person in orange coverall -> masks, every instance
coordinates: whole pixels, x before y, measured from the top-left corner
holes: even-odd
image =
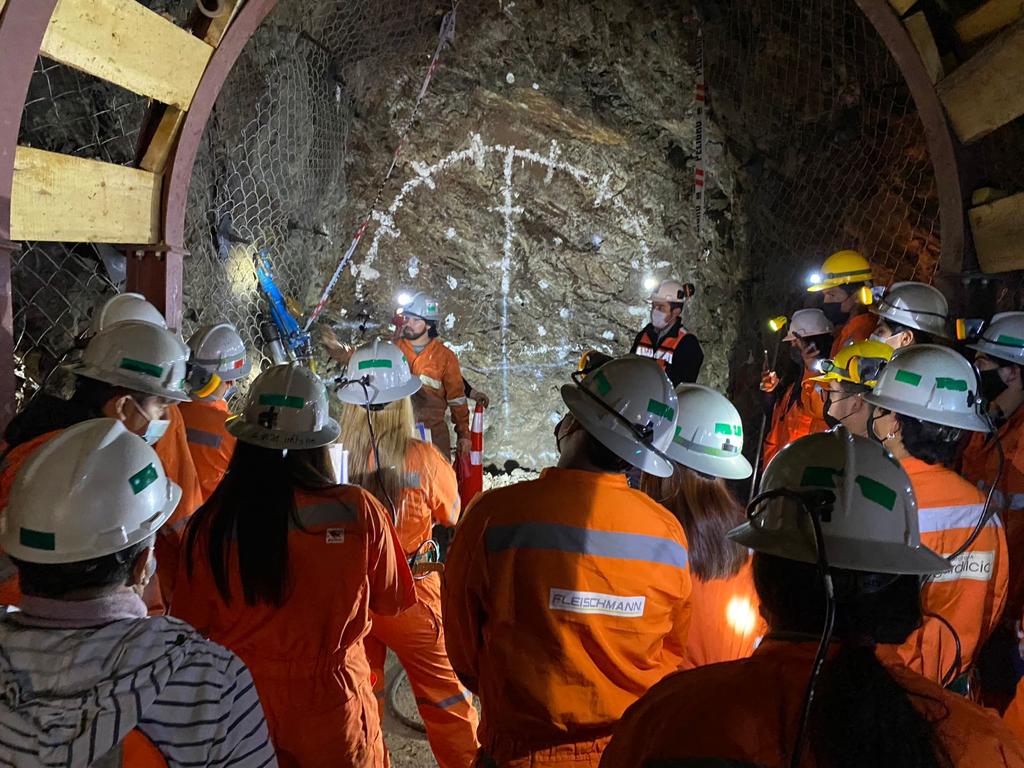
[[[870,264],[860,253],[850,250],[842,250],[831,255],[822,264],[818,272],[811,275],[808,281],[807,292],[822,294],[821,310],[835,327],[834,341],[831,350],[821,349],[822,353],[833,358],[848,344],[869,339],[877,326],[877,317],[867,312],[864,301],[860,295],[861,289],[870,290],[873,278]]]
[[[596,766],[616,720],[649,687],[682,664],[690,618],[691,585],[685,537],[680,523],[670,512],[639,491],[629,488],[625,474],[631,464],[656,476],[670,476],[673,466],[664,454],[676,428],[676,395],[658,362],[630,355],[611,361],[561,389],[570,413],[555,431],[560,457],[558,468],[546,468],[539,479],[483,493],[470,505],[455,535],[445,571],[442,600],[449,655],[460,680],[481,698],[482,714],[478,766]]]
[[[345,404],[342,415],[342,432],[349,455],[350,482],[371,491],[382,504],[395,503],[398,533],[404,555],[412,561],[424,560],[436,546],[431,538],[432,523],[452,528],[459,519],[460,502],[454,469],[433,445],[413,438],[414,420],[410,397],[421,388],[420,380],[412,376],[403,354],[392,344],[380,340],[356,350],[348,363],[347,382],[337,394]],[[447,655],[441,618],[440,577],[436,571],[419,574],[416,583],[416,605],[397,616],[373,615],[372,629],[365,642],[381,712],[386,688],[385,664],[388,647],[396,654],[407,673],[436,760],[441,768],[457,768],[471,765],[478,747],[476,736],[478,717],[469,692],[459,683]]]
[[[830,432],[810,435],[788,446],[769,467],[752,506],[755,517],[729,534],[732,539],[755,550],[752,570],[770,633],[750,658],[681,672],[665,677],[623,715],[600,764],[604,768],[671,765],[717,765],[725,759],[768,768],[847,768],[869,766],[988,768],[1022,768],[1024,748],[997,717],[903,666],[895,649],[921,620],[918,579],[949,567],[944,558],[922,546],[916,531],[914,498],[906,473],[878,445],[838,427]],[[823,582],[818,553],[828,562],[829,591]],[[820,673],[814,668],[819,645],[826,649]],[[834,606],[834,629],[828,630],[826,603]]]
[[[437,301],[421,292],[414,295],[402,308],[401,338],[395,342],[408,361],[413,374],[421,380],[424,387],[413,396],[413,406],[416,420],[431,430],[431,439],[442,455],[451,460],[451,442],[446,416],[449,409],[457,440],[457,453],[462,454],[471,452],[470,420],[466,385],[456,354],[438,338],[437,323],[441,315]]]
[[[752,475],[752,467],[742,454],[743,428],[739,413],[728,399],[709,388],[694,384],[682,384],[676,388],[678,411],[676,434],[666,453],[676,464],[673,476],[665,480],[644,473],[640,487],[656,501],[665,505],[682,523],[688,544],[692,582],[693,611],[683,667],[688,668],[749,657],[764,632],[750,567],[748,550],[728,540],[725,533],[745,520],[744,512],[727,487],[725,480],[742,480]]]
[[[880,442],[900,462],[910,478],[918,504],[922,542],[947,558],[957,554],[949,571],[931,577],[922,588],[924,623],[898,651],[910,668],[945,686],[971,669],[979,650],[1001,619],[1008,590],[1008,561],[1006,539],[999,518],[993,514],[965,552],[958,554],[983,516],[985,498],[979,490],[948,468],[954,460],[963,431],[985,432],[989,428],[981,413],[975,374],[970,364],[956,352],[946,347],[922,344],[899,349],[881,372],[872,391],[863,398],[874,409],[868,424],[868,436]]]
[[[377,768],[385,763],[384,748],[363,640],[370,628],[370,611],[391,616],[414,603],[412,576],[387,512],[370,494],[354,486],[337,486],[326,446],[339,436],[339,425],[329,416],[325,386],[311,371],[296,364],[271,367],[253,382],[243,416],[228,427],[238,441],[226,478],[189,523],[171,612],[240,656],[252,673],[281,766],[308,768],[362,766]]]
[[[763,443],[763,462],[765,466],[786,445],[807,434],[825,430],[827,426],[823,418],[824,398],[813,379],[818,373],[816,365],[832,346],[833,325],[819,309],[802,309],[794,313],[789,324],[790,330],[783,340],[789,342],[791,369],[785,378],[791,382],[783,391],[781,396],[772,403],[771,427]],[[762,380],[761,389],[770,396],[776,391],[780,384],[778,377],[773,371]]]
[[[103,416],[115,418],[153,445],[165,466],[165,472],[183,491],[182,503],[174,516],[181,516],[181,505],[194,502],[184,497],[195,475],[186,448],[183,463],[175,460],[182,456],[172,428],[179,415],[172,403],[187,400],[188,396],[182,387],[189,350],[175,335],[155,323],[127,320],[110,325],[92,337],[84,351],[82,361],[74,367],[76,390],[69,401],[41,392],[11,423],[5,433],[7,449],[0,464],[0,508],[4,507],[18,470],[35,450],[68,427],[86,420]],[[20,598],[16,574],[0,562],[0,601],[17,606]],[[172,581],[174,573],[167,570],[171,559],[166,558],[145,598],[152,612],[162,613],[165,605],[157,582],[161,577]],[[156,539],[157,558],[175,536],[162,528]]]

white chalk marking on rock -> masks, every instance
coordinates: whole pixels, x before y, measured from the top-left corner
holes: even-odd
[[[446,330],[451,330],[454,326],[456,318],[454,314],[450,313],[446,315],[444,323]]]
[[[543,325],[539,325],[537,328],[537,335],[540,337],[544,337],[547,335],[547,331],[545,327]]]
[[[547,290],[550,286],[547,280],[543,279],[538,281],[538,287],[543,290]]]
[[[506,83],[510,85],[514,84],[516,79],[512,72],[508,72],[505,77]]]
[[[614,332],[610,330],[607,330],[602,333],[602,338],[609,341],[614,340],[616,336]]]
[[[571,315],[570,309],[564,307],[559,310],[559,315],[561,319],[569,319]]]
[[[412,256],[408,261],[408,273],[411,278],[415,279],[418,275],[420,270],[419,267],[419,261],[416,256]]]
[[[445,239],[449,241],[454,239],[457,237],[457,233],[454,227],[448,227],[445,232]]]
[[[450,289],[455,290],[458,285],[458,281],[454,276],[448,275],[446,279]]]

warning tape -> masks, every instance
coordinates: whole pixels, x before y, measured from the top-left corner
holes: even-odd
[[[695,154],[696,160],[694,186],[694,199],[696,226],[696,234],[700,236],[705,212],[705,185],[706,181],[704,127],[707,93],[705,84],[704,61],[704,39],[701,21],[697,18],[695,109]]]
[[[397,166],[399,158],[406,144],[410,130],[416,121],[423,100],[439,64],[441,54],[454,40],[457,4],[455,3],[451,11],[444,16],[439,34],[437,46],[416,99],[409,119],[400,137],[388,169],[378,186],[374,199],[348,247],[305,324],[304,331],[308,332],[321,313],[346,266],[352,258],[370,223],[374,212],[382,199],[383,193]]]

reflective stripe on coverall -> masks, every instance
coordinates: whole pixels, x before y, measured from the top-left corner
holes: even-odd
[[[801,392],[799,398],[791,402],[795,382],[787,388],[782,397],[776,401],[772,414],[771,428],[763,444],[763,467],[767,465],[780,450],[792,442],[809,434],[825,431],[828,427],[824,420],[813,415],[820,409],[813,406],[814,401],[820,401],[822,396],[816,388],[816,382],[810,380],[810,376],[815,375],[805,372],[801,384]]]
[[[416,420],[431,430],[432,441],[447,459],[451,457],[451,442],[445,414],[450,410],[456,437],[470,439],[469,411],[465,384],[456,354],[438,339],[434,337],[418,354],[409,340],[401,339],[395,343],[407,358],[413,375],[419,377],[424,387],[412,397]]]
[[[667,677],[625,713],[601,762],[602,768],[637,768],[661,760],[714,757],[755,763],[770,768],[788,768],[802,715],[808,677],[819,643],[774,640],[768,637],[751,658],[682,672]],[[1024,764],[1024,748],[992,712],[985,710],[903,667],[892,646],[878,645],[876,655],[899,685],[911,694],[910,701],[931,723],[956,768],[1021,768]],[[817,766],[812,749],[804,748],[802,768]]]
[[[392,615],[414,604],[412,577],[387,512],[370,494],[353,486],[337,486],[317,491],[295,491],[299,527],[293,523],[288,535],[289,595],[282,606],[245,604],[235,550],[229,562],[232,602],[227,605],[217,590],[209,565],[205,531],[200,532],[192,575],[182,557],[172,611],[208,636],[237,653],[251,670],[281,764],[309,768],[359,766],[376,767],[384,765],[384,746],[363,641],[370,627],[370,611]]]
[[[734,577],[705,581],[692,574],[692,599],[693,611],[683,663],[683,669],[745,658],[751,655],[760,639],[766,632],[766,626],[759,612],[759,601],[753,582],[751,563],[749,559]]]
[[[1018,408],[998,431],[999,438],[1005,457],[1003,472],[994,500],[1002,511],[1004,501],[1007,507],[1003,519],[1009,553],[1010,573],[1010,592],[1007,603],[1007,616],[1016,620],[1024,610],[1024,406]],[[961,474],[986,494],[998,469],[998,453],[994,440],[982,433],[973,433],[961,459]]]
[[[483,493],[470,505],[453,540],[445,572],[442,599],[449,657],[462,682],[480,696],[483,713],[479,734],[482,747],[479,765],[546,767],[571,765],[581,768],[596,765],[620,714],[658,680],[681,666],[690,620],[690,582],[685,535],[677,518],[646,495],[630,488],[624,475],[552,468],[544,470],[539,479]]]
[[[938,614],[951,624],[960,639],[962,673],[970,669],[980,648],[997,624],[1005,607],[1008,585],[1008,560],[1005,536],[998,518],[993,516],[969,549],[959,559],[952,570],[930,578],[922,589],[923,623],[898,650],[909,668],[939,683],[954,664],[956,651],[955,642],[948,627],[928,614]],[[909,476],[917,499],[921,544],[944,556],[950,555],[966,541],[981,515],[984,499],[977,489],[951,470],[908,457],[900,462]]]
[[[834,358],[840,350],[852,343],[867,340],[875,330],[879,319],[873,314],[866,312],[852,317],[836,331],[830,357]]]
[[[477,750],[476,732],[478,719],[471,694],[461,686],[448,659],[441,619],[440,578],[437,573],[416,581],[416,605],[396,616],[372,615],[372,629],[365,642],[380,712],[383,717],[386,651],[389,647],[398,657],[409,678],[434,756],[441,768],[464,768],[471,765]],[[397,532],[405,554],[410,557],[430,537],[433,522],[450,527],[458,521],[460,502],[453,468],[433,445],[413,439],[408,446],[404,470],[405,478],[399,503]]]
[[[224,400],[202,400],[181,404],[180,409],[186,431],[187,443],[197,475],[202,502],[205,503],[218,485],[226,472],[235,448],[236,438],[227,431],[225,423],[230,414],[227,404]]]

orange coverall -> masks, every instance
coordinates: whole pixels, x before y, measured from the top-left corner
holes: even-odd
[[[817,642],[790,642],[767,638],[749,659],[682,672],[667,677],[625,713],[601,762],[602,768],[636,768],[662,761],[712,757],[751,762],[769,768],[788,768],[802,714],[808,678],[817,649]],[[992,712],[985,710],[902,666],[893,646],[879,645],[875,653],[887,670],[911,696],[911,701],[931,722],[957,768],[1019,768],[1024,765],[1024,748]],[[806,745],[800,765],[804,768],[817,766],[813,753]]]
[[[191,575],[182,557],[172,613],[237,654],[252,672],[281,767],[317,768],[384,765],[384,747],[363,640],[370,628],[370,609],[380,614],[394,614],[414,604],[413,580],[387,512],[370,494],[353,486],[336,486],[315,492],[295,491],[300,528],[294,524],[288,534],[289,594],[283,606],[245,604],[235,549],[229,562],[232,602],[225,603],[215,585],[206,550],[207,531],[200,532]]]
[[[830,358],[834,358],[840,350],[852,343],[869,339],[876,329],[878,318],[872,313],[863,313],[852,317],[836,331]]]
[[[816,388],[816,383],[809,378],[813,375],[805,371],[800,385],[802,390],[799,398],[794,402],[790,401],[795,383],[791,385],[776,402],[772,413],[771,428],[763,444],[763,465],[766,466],[777,453],[788,444],[806,435],[827,430],[827,425],[820,416],[822,396]]]
[[[1007,604],[1007,614],[1016,619],[1024,609],[1024,407],[1019,407],[1000,428],[998,434],[1005,456],[1003,473],[997,490],[1003,497],[994,499],[1002,510],[1002,502],[1006,502],[1006,510],[1003,517],[1010,559],[1010,593]],[[974,433],[961,458],[961,474],[986,494],[998,470],[998,452],[994,441],[982,433]]]
[[[1024,741],[1024,677],[1018,683],[1015,696],[1006,710],[1003,716],[1004,721],[1008,727],[1018,739]]]
[[[955,642],[949,628],[941,621],[927,614],[937,614],[950,623],[961,641],[961,673],[970,669],[980,648],[1000,620],[1005,605],[1008,588],[1008,560],[1006,539],[998,518],[994,517],[987,524],[970,548],[959,558],[955,567],[949,571],[930,578],[922,588],[923,625],[899,648],[899,654],[910,668],[935,682],[941,682],[955,661]],[[917,499],[921,544],[944,556],[950,555],[966,541],[981,515],[984,499],[977,489],[951,470],[913,458],[900,461],[909,476]]]
[[[444,577],[443,603],[448,649],[453,667],[469,689],[479,694],[483,712],[479,734],[482,747],[477,765],[586,768],[596,766],[616,721],[651,685],[681,666],[691,614],[691,583],[684,532],[676,517],[646,495],[629,487],[625,475],[549,468],[537,480],[483,493],[470,505],[454,538]]]
[[[441,619],[440,576],[436,573],[416,581],[416,605],[396,616],[372,615],[372,629],[365,643],[381,715],[386,687],[385,666],[387,649],[391,648],[398,657],[409,678],[434,756],[441,768],[464,768],[472,764],[477,751],[476,731],[478,718],[470,693],[461,686],[448,659]],[[451,527],[459,520],[460,503],[454,469],[433,445],[414,439],[409,445],[404,468],[405,479],[399,502],[397,530],[402,549],[408,559],[430,538],[432,522]]]
[[[186,432],[187,443],[197,475],[202,500],[204,504],[218,485],[226,472],[234,451],[236,440],[226,429],[226,421],[230,414],[227,404],[224,400],[202,400],[186,403],[180,406]]]
[[[424,387],[412,397],[416,419],[430,429],[433,442],[445,457],[451,457],[451,441],[445,417],[449,409],[457,438],[470,438],[469,409],[461,369],[455,353],[435,337],[418,354],[408,339],[400,339],[395,343],[408,360],[412,373],[422,381]]]
[[[767,628],[759,612],[759,600],[754,587],[751,564],[749,558],[739,573],[730,578],[705,581],[694,575],[692,579],[692,596],[693,612],[683,664],[683,669],[745,658],[751,655],[761,637],[765,636]]]

